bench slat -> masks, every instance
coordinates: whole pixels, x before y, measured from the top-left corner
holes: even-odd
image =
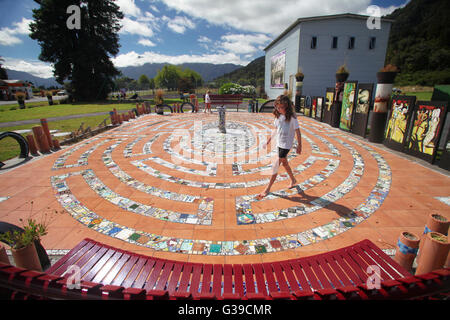
[[[351,268],[357,275],[358,277],[358,282],[357,284],[365,283],[367,279],[368,278],[366,273],[363,270],[360,265],[357,264],[351,256],[348,251],[343,251],[341,254],[342,257],[344,261],[348,263],[348,264]]]
[[[129,273],[133,267],[136,263],[140,256],[134,255],[127,261],[121,270],[117,275],[115,279],[113,280],[111,284],[114,285],[120,286],[123,284],[122,283]]]
[[[157,260],[155,265],[154,265],[148,278],[146,281],[144,288],[146,290],[153,290],[154,287],[156,282],[160,275],[162,269],[164,265],[164,261],[162,260]]]
[[[373,265],[377,265],[377,263],[368,255],[366,251],[361,248],[357,247],[353,248],[360,258],[366,262],[368,266]],[[378,275],[382,281],[385,280],[390,280],[394,277],[392,277],[383,269],[385,268],[380,265],[380,273],[382,273]]]
[[[279,291],[277,286],[276,283],[271,265],[269,263],[265,263],[263,264],[264,274],[265,275],[267,282],[267,284],[269,292],[270,293]]]
[[[341,255],[340,253],[337,253],[332,255],[332,256],[334,260],[340,268],[342,268],[347,276],[352,282],[351,285],[356,285],[361,283],[361,281],[356,273],[350,267],[345,261]]]
[[[106,247],[99,246],[98,250],[93,251],[95,250],[90,251],[85,255],[82,258],[77,264],[77,265],[81,267],[81,269],[80,274],[82,280],[86,274],[89,273],[92,268],[101,258],[108,250],[108,248]],[[92,249],[97,249],[96,246]]]
[[[132,270],[131,271],[121,285],[126,288],[134,287],[133,284],[137,278],[145,264],[146,264],[147,260],[145,257],[140,256],[137,261],[134,265],[131,265]],[[115,284],[118,285],[120,284]]]
[[[287,282],[285,277],[283,273],[282,267],[280,263],[276,262],[277,263],[272,263],[272,267],[275,272],[275,273],[279,287],[280,287],[280,291],[287,292],[291,291],[290,290]]]
[[[173,262],[166,262],[164,265],[163,270],[160,277],[159,278],[155,288],[155,290],[165,290],[166,286],[168,286],[168,279],[172,271],[174,264]]]
[[[245,276],[245,280],[246,294],[253,293],[255,293],[255,287],[253,275],[253,270],[252,265],[248,264],[244,264],[243,267],[244,274]]]
[[[265,270],[261,265],[262,264],[254,264],[253,266],[254,274],[256,279],[257,285],[257,291],[258,293],[262,293],[265,297],[266,296],[268,295],[267,291],[266,284],[264,276]],[[266,277],[267,279],[267,274]]]
[[[222,269],[223,269],[221,264],[215,264],[213,268],[213,288],[212,290],[213,292],[216,296],[217,297],[221,296],[222,292]]]
[[[94,282],[105,284],[109,284],[107,283],[103,283],[103,279],[112,272],[114,272],[113,268],[114,269],[117,262],[124,256],[123,252],[116,252],[106,263],[101,269],[95,276],[92,281],[93,282]],[[115,274],[121,269],[117,269],[113,275],[113,276],[117,275]],[[129,255],[127,258],[128,259]]]
[[[290,263],[301,286],[303,291],[311,292],[312,290],[311,285],[308,283],[304,273],[301,265],[299,262],[299,260],[297,260]]]
[[[235,293],[239,294],[242,297],[244,297],[245,292],[244,294],[243,279],[243,274],[242,265],[233,265],[234,282],[235,288]]]
[[[333,287],[332,286],[326,275],[324,273],[321,268],[321,266],[318,261],[319,260],[314,259],[310,259],[310,264],[314,273],[320,282],[320,283],[324,289],[328,289]]]
[[[205,264],[203,268],[203,275],[201,283],[202,283],[201,288],[201,293],[210,293],[211,281],[213,266],[210,264]]]
[[[225,264],[223,268],[224,280],[224,294],[227,293],[231,294],[234,293],[233,290],[233,269],[232,265],[228,264]]]
[[[68,259],[59,269],[52,273],[55,275],[61,276],[71,265],[76,265],[81,268],[82,268],[91,257],[101,249],[101,246],[97,244],[91,243],[81,249],[81,252],[76,254]]]
[[[301,259],[299,262],[303,270],[304,271],[312,289],[317,290],[322,289],[322,287],[319,283],[316,277],[312,271],[309,261],[305,259]]]
[[[193,269],[193,265],[190,263],[186,264],[184,264],[182,277],[181,277],[179,289],[176,291],[181,292],[187,292],[190,281],[192,269]]]
[[[102,281],[103,284],[109,285],[116,277],[126,262],[129,260],[130,256],[131,255],[127,254],[122,253],[122,255],[115,265],[111,268],[109,272],[106,276]]]
[[[177,287],[179,278],[180,278],[181,272],[183,268],[183,264],[181,263],[175,263],[175,265],[173,268],[172,274],[170,279],[168,283],[167,290],[170,293],[175,292]]]
[[[90,239],[85,239],[78,244],[65,255],[46,271],[46,272],[50,274],[54,274],[65,262],[74,256],[80,256],[94,245],[95,244],[88,240]]]
[[[193,270],[191,284],[189,291],[191,294],[195,294],[199,293],[199,290],[200,280],[202,272],[202,267],[204,267],[200,264],[194,264],[193,266]]]
[[[142,268],[140,273],[133,285],[134,289],[135,288],[143,289],[145,283],[156,261],[154,260],[147,260],[144,267]]]
[[[343,286],[347,285],[351,285],[347,278],[346,282],[342,281],[342,284],[340,280],[336,275],[337,273],[340,278],[341,276],[345,278],[347,277],[345,275],[335,263],[331,263],[329,261],[326,257],[323,256],[319,258],[319,263],[324,272],[330,281],[331,283],[335,288],[342,287],[343,283],[348,283]],[[334,262],[333,259],[329,259],[331,260]]]
[[[365,241],[362,241],[362,247],[366,246],[375,252],[379,257],[385,261],[389,261],[389,265],[391,265],[395,271],[399,273],[404,277],[410,277],[411,273],[406,270],[405,268],[400,265],[394,260],[391,258],[379,248],[376,246],[371,242],[367,240],[363,240]],[[367,251],[371,252],[370,250]]]
[[[293,272],[293,270],[290,264],[286,262],[281,262],[280,264],[286,276],[289,283],[289,288],[290,286],[291,291],[299,291],[300,289],[300,287],[295,276]]]
[[[114,263],[118,260],[122,253],[118,252],[114,249],[108,249],[108,250],[87,273],[83,278],[84,281],[87,281],[92,282],[92,281],[103,267],[107,264],[108,260],[112,258]],[[102,272],[98,275],[102,278],[103,278],[105,272]],[[109,271],[109,269],[104,271]]]

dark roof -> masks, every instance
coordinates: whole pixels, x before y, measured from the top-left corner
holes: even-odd
[[[282,38],[289,32],[299,24],[303,22],[315,21],[332,19],[343,18],[350,18],[366,20],[371,16],[348,13],[347,13],[342,14],[328,15],[323,16],[319,16],[300,18],[298,19],[292,24],[274,40],[263,50],[265,51],[268,49]],[[394,22],[394,20],[381,17],[381,21],[392,22]]]

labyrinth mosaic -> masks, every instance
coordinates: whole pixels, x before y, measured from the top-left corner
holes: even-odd
[[[267,151],[264,146],[273,128],[271,115],[227,113],[226,134],[219,133],[217,115],[197,115],[145,116],[66,149],[53,164],[51,182],[55,196],[63,208],[75,219],[86,227],[99,233],[137,245],[157,250],[186,254],[211,255],[243,255],[276,252],[310,245],[346,232],[370,217],[382,205],[390,190],[392,179],[390,167],[382,156],[370,146],[339,130],[322,126],[300,116],[303,152],[300,156],[291,151],[288,157],[298,184],[293,188],[287,189],[289,178],[282,167],[277,178],[277,185],[267,197],[258,201],[257,196],[270,179],[271,162],[277,154],[274,147]],[[376,173],[372,183],[360,193],[357,204],[339,213],[339,217],[313,228],[306,228],[300,224],[294,224],[289,228],[296,231],[271,237],[216,241],[204,239],[178,237],[175,227],[171,236],[141,230],[138,224],[126,225],[126,218],[136,214],[148,220],[168,223],[166,227],[183,225],[208,227],[224,234],[223,230],[214,229],[214,218],[224,204],[233,211],[233,223],[224,227],[237,229],[252,225],[268,226],[281,221],[293,221],[300,216],[317,215],[326,210],[333,210],[339,200],[347,198],[367,174],[367,162],[375,163]],[[86,189],[125,218],[119,223],[83,201],[78,189],[71,188],[71,181],[82,178]],[[219,193],[233,190],[233,197],[216,198]],[[148,197],[131,197],[135,191]],[[320,195],[310,196],[316,190],[322,190]],[[330,182],[334,175],[341,177]]]

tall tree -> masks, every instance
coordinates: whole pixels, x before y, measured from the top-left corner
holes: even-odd
[[[144,74],[143,74],[139,77],[138,82],[140,90],[149,89],[150,81],[148,77]]]
[[[6,80],[7,78],[8,80],[8,75],[6,70],[3,66],[2,62],[6,61],[4,59],[0,57],[0,79]]]
[[[164,65],[162,69],[159,71],[155,77],[155,82],[158,87],[162,88],[166,88],[170,90],[173,90],[177,88],[178,82],[180,78],[181,69],[179,67],[172,65]]]
[[[119,75],[119,71],[114,66],[110,58],[119,53],[119,38],[118,33],[121,27],[120,21],[123,17],[123,14],[113,0],[34,0],[41,6],[33,11],[34,20],[30,25],[30,37],[38,42],[41,48],[40,60],[52,63],[54,67],[54,75],[58,83],[63,84],[65,79],[72,80],[73,96],[76,100],[88,100],[105,99],[113,87],[113,77]],[[67,12],[67,8],[75,4],[80,10],[80,28],[68,28],[68,20],[74,16]]]

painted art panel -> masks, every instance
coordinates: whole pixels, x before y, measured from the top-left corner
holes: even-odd
[[[387,123],[385,133],[385,137],[384,144],[392,148],[402,151],[405,142],[408,134],[411,115],[415,104],[416,96],[393,96],[391,101],[390,112]]]
[[[286,60],[286,50],[283,50],[271,58],[271,88],[284,88],[284,79]]]
[[[344,130],[349,131],[351,130],[353,112],[355,103],[357,82],[351,81],[353,82],[346,82],[344,86],[343,97],[341,112],[340,122],[339,127]]]
[[[316,120],[321,121],[322,121],[323,108],[323,104],[324,98],[322,97],[317,97],[316,100]]]
[[[447,102],[425,101],[417,101],[413,114],[413,118],[412,127],[409,139],[407,143],[407,149],[409,153],[432,163],[434,162],[435,157],[439,141],[447,110]]]

